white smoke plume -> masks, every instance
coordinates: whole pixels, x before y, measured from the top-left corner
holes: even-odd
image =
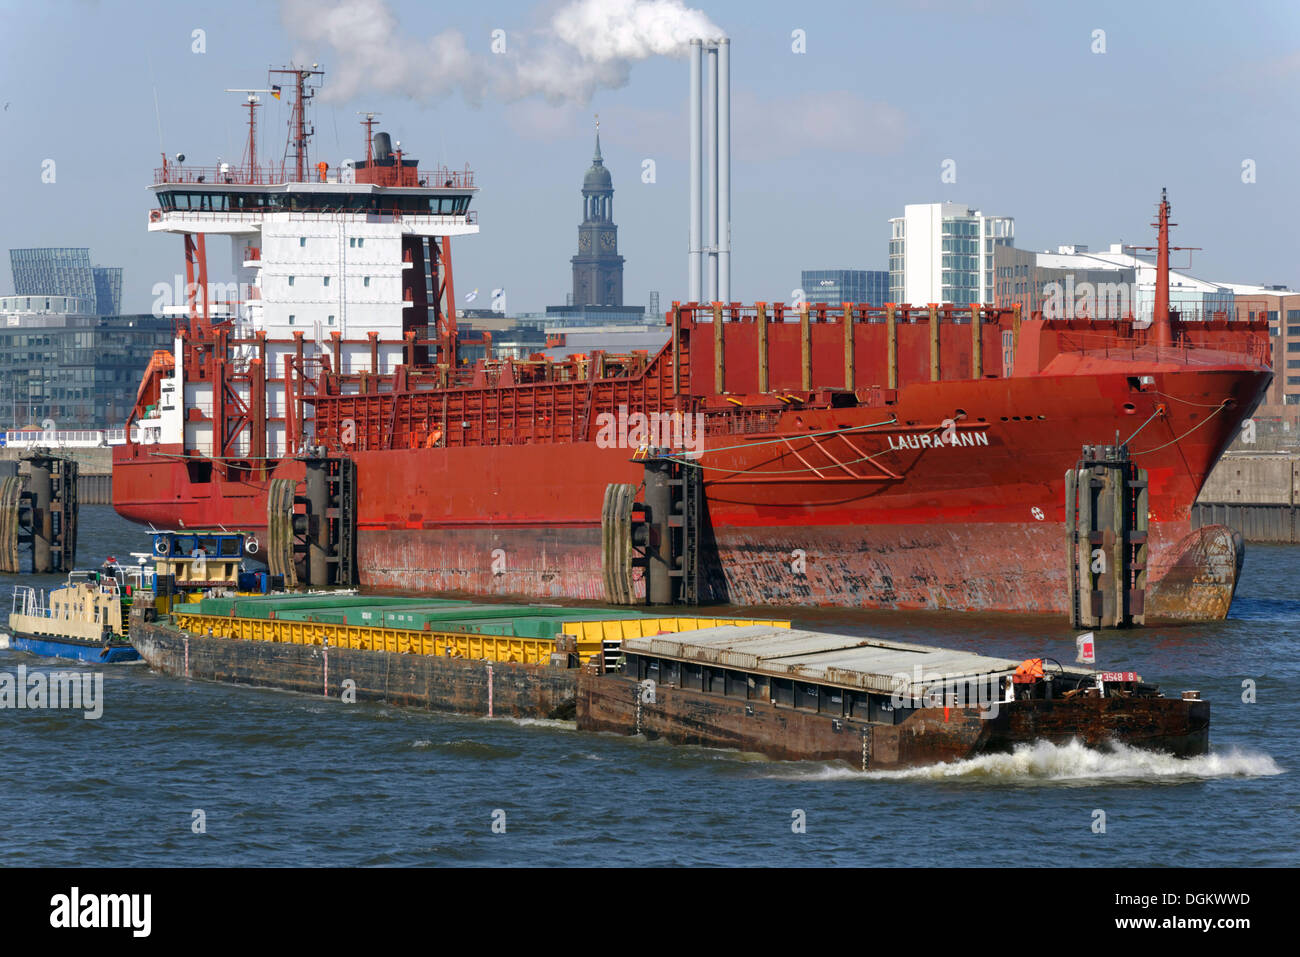
[[[682,0],[575,0],[560,7],[544,28],[531,31],[506,29],[504,53],[492,53],[489,35],[469,41],[460,31],[448,29],[421,41],[410,38],[384,0],[282,0],[285,25],[295,41],[297,62],[321,61],[329,69],[329,82],[322,90],[323,100],[348,101],[362,91],[399,93],[417,100],[434,100],[458,92],[475,105],[489,96],[509,101],[540,95],[552,103],[586,103],[597,89],[624,86],[634,63],[654,56],[684,56],[693,37],[716,38],[725,35],[702,11],[688,8]]]

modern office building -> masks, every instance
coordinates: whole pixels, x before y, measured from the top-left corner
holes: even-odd
[[[88,248],[46,248],[11,249],[10,254],[15,295],[24,296],[71,296],[92,302],[94,314],[113,317],[120,312],[122,273],[121,267],[92,266]]]
[[[1264,402],[1256,412],[1256,419],[1270,420],[1294,435],[1300,434],[1300,293],[1280,285],[1262,285],[1223,283],[1234,294],[1237,314],[1242,318],[1266,318],[1270,325],[1274,377]]]
[[[122,272],[122,267],[112,267],[92,266],[96,295],[96,310],[99,315],[108,316],[115,316],[119,314],[121,306]]]
[[[529,314],[519,316],[520,321],[544,328],[549,325],[565,324],[580,325],[597,325],[615,323],[642,325],[652,322],[658,324],[662,322],[662,318],[648,319],[645,306],[582,305],[578,306],[547,306],[544,314]]]
[[[1045,282],[1060,278],[1072,278],[1076,290],[1083,281],[1104,282],[1122,281],[1131,284],[1123,293],[1127,296],[1129,308],[1119,310],[1140,322],[1151,320],[1154,298],[1156,270],[1154,263],[1127,252],[1122,244],[1113,243],[1105,250],[1092,251],[1081,245],[1059,246],[1056,252],[1035,253],[1018,250],[1002,253],[999,261],[1003,274],[998,277],[998,301],[1009,305],[1017,300],[1027,305],[1042,295],[1042,288],[1033,290],[1025,267],[1033,267]],[[1170,269],[1170,308],[1186,319],[1234,318],[1239,311],[1231,285],[1203,280],[1181,271]],[[1004,286],[1009,281],[1011,285],[1009,292]],[[1009,276],[1004,273],[1009,268],[1013,271]]]
[[[1014,218],[987,216],[960,203],[906,204],[903,217],[890,218],[889,270],[889,301],[917,305],[932,303],[951,303],[958,305],[994,302],[994,251],[1000,246],[1012,245],[1014,238]]]
[[[52,421],[57,429],[121,428],[134,402],[141,376],[154,351],[174,346],[173,320],[145,315],[100,317],[91,298],[71,296],[21,296],[0,296],[0,422],[10,429]]]
[[[994,256],[995,278],[994,304],[1004,307],[1019,304],[1025,317],[1041,313],[1048,318],[1085,318],[1116,319],[1133,317],[1137,304],[1132,296],[1136,285],[1136,271],[1132,266],[1100,260],[1076,259],[1070,264],[1046,265],[1049,255],[1007,246],[996,246]],[[1087,246],[1061,246],[1054,262],[1061,262],[1060,256],[1086,254]]]
[[[650,325],[636,326],[624,324],[613,324],[600,326],[556,326],[546,331],[546,355],[553,360],[562,360],[574,354],[590,354],[598,350],[617,355],[624,355],[643,350],[653,357],[665,344],[671,335],[671,329],[665,325]]]
[[[804,292],[805,301],[812,303],[838,304],[846,302],[882,305],[889,300],[889,271],[864,269],[834,268],[801,271],[800,287]]]

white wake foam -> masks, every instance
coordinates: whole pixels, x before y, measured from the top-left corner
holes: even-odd
[[[1175,782],[1237,777],[1246,778],[1276,775],[1285,772],[1268,754],[1235,749],[1187,758],[1117,744],[1106,750],[1089,749],[1077,741],[1062,745],[1042,741],[1019,746],[1011,753],[983,755],[969,759],[901,770],[863,772],[840,766],[823,766],[811,771],[778,772],[775,776],[820,780],[856,778],[863,780],[923,779],[940,781],[966,779],[983,783],[1084,785],[1123,782]]]

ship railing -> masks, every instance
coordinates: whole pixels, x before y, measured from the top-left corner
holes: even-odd
[[[328,168],[324,179],[314,167],[310,174],[299,181],[294,172],[279,164],[260,164],[250,169],[247,164],[221,164],[214,166],[193,166],[170,163],[153,169],[153,185],[291,186],[300,184],[354,182],[338,178],[342,167],[334,166]],[[474,189],[474,174],[470,168],[454,169],[440,166],[423,169],[416,167],[416,180],[422,188]]]
[[[14,448],[95,448],[126,443],[124,429],[58,430],[18,429],[20,430],[7,430],[0,434],[0,446]]]
[[[705,435],[748,434],[759,434],[775,431],[779,426],[783,415],[782,411],[768,410],[739,410],[707,416],[705,420]]]
[[[212,166],[187,166],[179,163],[153,169],[153,185],[187,185],[191,184],[206,185],[291,185],[295,180],[282,166],[259,165],[251,169],[246,165],[238,166],[227,164]]]
[[[1270,344],[1261,336],[1241,336],[1238,341],[1226,340],[1198,343],[1185,334],[1171,345],[1163,346],[1154,342],[1149,328],[1136,330],[1135,335],[1127,336],[1079,331],[1061,332],[1059,341],[1064,351],[1107,358],[1170,360],[1193,365],[1198,357],[1225,354],[1239,356],[1251,362],[1266,364],[1270,362]]]
[[[840,323],[845,319],[845,303],[787,303],[781,302],[746,304],[732,302],[718,304],[718,314],[725,323],[757,322],[761,308],[766,321],[770,323],[798,323],[806,310],[811,323]],[[854,322],[886,323],[892,307],[895,322],[902,324],[929,322],[931,305],[847,303]],[[969,325],[973,314],[978,314],[984,323],[994,323],[1013,311],[1009,308],[984,305],[957,305],[946,303],[934,306],[940,323]],[[715,304],[704,302],[680,302],[673,305],[681,311],[682,319],[702,323],[713,322]]]
[[[14,585],[11,608],[11,615],[21,615],[44,618],[49,616],[45,605],[45,594],[32,586],[24,585]]]
[[[328,211],[296,210],[270,206],[239,210],[166,210],[152,209],[149,213],[151,224],[165,222],[172,218],[207,223],[258,223],[268,214],[286,214],[291,222],[327,222],[378,223],[391,221],[416,226],[437,226],[478,225],[477,210],[454,214],[415,212],[392,208]]]

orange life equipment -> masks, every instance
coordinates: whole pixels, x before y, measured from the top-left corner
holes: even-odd
[[[1013,683],[1031,683],[1043,679],[1044,675],[1042,658],[1031,658],[1023,661],[1017,668],[1013,676]]]

